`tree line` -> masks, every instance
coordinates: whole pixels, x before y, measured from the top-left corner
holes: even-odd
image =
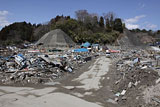
[[[71,37],[76,43],[80,43],[88,41],[88,42],[95,43],[105,44],[108,43],[113,43],[118,37],[120,33],[123,33],[123,29],[125,28],[125,25],[123,24],[121,19],[116,17],[116,15],[112,12],[104,13],[103,16],[99,16],[98,14],[94,13],[90,13],[86,10],[79,10],[75,12],[76,19],[69,17],[71,16],[66,16],[60,15],[62,16],[57,15],[56,17],[52,19],[48,22],[44,24],[34,24],[23,22],[17,22],[3,28],[0,32],[0,39],[2,42],[3,40],[5,44],[10,44],[15,43],[13,44],[22,43],[25,41],[33,42],[36,41],[46,33],[52,30],[57,29],[61,29]]]

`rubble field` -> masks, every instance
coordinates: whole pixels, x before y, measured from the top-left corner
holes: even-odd
[[[147,48],[134,47],[130,48],[126,47],[124,48],[116,47],[112,47],[119,51],[111,51],[110,56],[106,56],[104,52],[92,52],[74,53],[70,51],[56,52],[52,53],[38,52],[31,52],[27,50],[18,50],[15,52],[9,51],[7,50],[0,54],[0,65],[0,85],[23,86],[29,86],[30,83],[32,87],[36,88],[40,85],[40,89],[55,88],[55,89],[50,92],[38,97],[44,97],[53,94],[52,98],[53,97],[58,94],[71,97],[75,100],[82,101],[82,99],[88,102],[83,102],[85,103],[91,102],[94,106],[99,107],[159,107],[160,105],[160,51],[156,48],[149,47]],[[19,100],[14,102],[19,104]],[[31,101],[30,100],[27,96],[27,101]],[[33,89],[37,92],[39,89]],[[0,101],[4,98],[0,97]],[[0,92],[3,93],[2,88]],[[61,98],[57,101],[62,102],[59,100],[63,98]],[[70,102],[66,100],[65,102]],[[7,101],[6,105],[9,103]]]
[[[82,66],[89,61],[90,61],[98,56],[100,56],[96,53],[75,53],[66,51],[62,52],[46,53],[37,52],[33,52],[27,49],[25,50],[20,49],[16,49],[16,51],[13,51],[9,49],[4,49],[2,53],[1,51],[0,58],[0,84],[5,85],[17,85],[22,86],[30,84],[43,84],[48,82],[52,82],[57,79],[61,78],[69,74],[74,74],[78,68],[79,69]]]
[[[120,54],[114,54],[112,55],[113,63],[111,67],[110,68],[110,72],[114,73],[113,78],[115,78],[115,79],[111,86],[112,88],[112,92],[115,94],[114,101],[119,102],[116,104],[120,105],[118,107],[122,106],[123,107],[159,107],[160,105],[159,100],[160,102],[160,99],[157,98],[157,94],[159,97],[159,93],[158,91],[154,92],[153,90],[156,90],[155,87],[158,89],[160,79],[159,70],[159,52],[153,50],[147,49],[148,50],[140,49],[131,50],[133,49],[129,49],[127,50],[122,50]]]

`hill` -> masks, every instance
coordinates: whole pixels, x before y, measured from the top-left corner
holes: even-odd
[[[106,14],[103,16],[99,16],[95,14],[89,13],[85,10],[79,10],[75,12],[76,14],[76,19],[70,18],[70,16],[57,16],[45,24],[34,24],[23,22],[16,22],[10,25],[3,28],[0,32],[0,38],[1,44],[9,45],[10,44],[17,44],[25,42],[23,41],[33,42],[38,40],[46,33],[52,30],[56,29],[60,29],[62,30],[71,37],[74,42],[78,43],[82,43],[87,41],[92,43],[107,44],[111,44],[115,43],[116,39],[118,45],[122,45],[135,46],[144,45],[147,43],[155,42],[155,38],[159,38],[160,33],[157,32],[160,32],[160,31],[154,32],[150,31],[152,30],[146,31],[145,29],[141,30],[140,29],[128,30],[125,28],[125,24],[123,24],[121,19],[114,16],[114,13],[110,12]]]
[[[10,25],[3,28],[0,32],[0,39],[1,43],[6,44],[18,44],[23,42],[26,41],[32,42],[34,39],[33,37],[34,25],[30,24],[31,23],[21,22],[18,22],[14,23]]]
[[[37,24],[39,25],[33,24],[33,25],[29,23],[23,22],[17,22],[3,28],[0,32],[0,39],[1,43],[6,44],[13,44],[24,43],[22,42],[27,41],[31,42],[36,41],[46,33],[52,30],[57,29],[61,29],[66,33],[72,38],[74,42],[79,43],[85,42],[87,41],[93,43],[102,43],[100,44],[112,43],[116,40],[119,35],[119,34],[123,32],[123,26],[122,22],[120,18],[116,18],[113,13],[109,13],[105,15],[107,16],[100,16],[100,17],[94,14],[88,13],[87,10],[80,10],[75,12],[77,17],[75,18],[77,19],[70,18],[70,16],[57,16],[49,21],[48,23],[44,24]]]
[[[124,29],[124,33],[120,35],[116,42],[117,45],[123,46],[127,47],[127,46],[131,47],[144,46],[150,43],[152,43],[156,42],[156,33],[150,34],[152,33],[146,32],[141,32],[143,31],[135,32],[131,31],[127,29]]]

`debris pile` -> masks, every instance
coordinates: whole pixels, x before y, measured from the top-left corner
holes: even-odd
[[[158,72],[159,64],[156,62],[158,61],[157,59],[159,55],[150,51],[140,50],[132,50],[128,51],[128,50],[126,51],[121,51],[121,53],[112,55],[112,59],[113,58],[115,62],[114,61],[117,70],[116,71],[117,80],[116,80],[114,85],[113,83],[113,92],[114,92],[116,97],[115,100],[116,101],[119,103],[124,104],[130,103],[130,105],[134,104],[143,104],[141,103],[137,103],[143,101],[143,93],[142,93],[145,89],[146,88],[150,86],[155,85],[155,81],[159,78]],[[142,105],[138,105],[140,106]]]
[[[64,52],[51,54],[45,53],[35,52],[37,53],[30,53],[27,51],[23,51],[22,54],[18,53],[18,54],[15,53],[9,57],[0,56],[0,79],[2,84],[11,84],[16,83],[25,84],[32,83],[34,84],[43,83],[47,82],[52,81],[57,78],[59,78],[63,76],[67,73],[74,73],[75,69],[76,69],[88,61],[90,61],[94,55],[95,57],[96,55],[89,53],[80,53]]]

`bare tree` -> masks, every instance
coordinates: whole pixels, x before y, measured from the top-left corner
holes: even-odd
[[[77,20],[80,21],[85,22],[83,23],[87,24],[91,23],[93,25],[97,23],[98,23],[98,14],[96,13],[91,13],[91,14],[87,12],[89,11],[86,10],[79,10],[75,12]]]
[[[90,14],[86,11],[88,10],[79,10],[75,12],[77,20],[80,21],[84,22],[89,15]]]
[[[91,15],[90,13],[91,17],[95,17],[95,15],[98,19],[99,15],[96,13],[91,13]]]
[[[112,30],[114,22],[114,21],[116,17],[115,13],[111,12],[107,12],[109,13],[103,13],[104,18],[106,23],[106,28],[110,27]]]

